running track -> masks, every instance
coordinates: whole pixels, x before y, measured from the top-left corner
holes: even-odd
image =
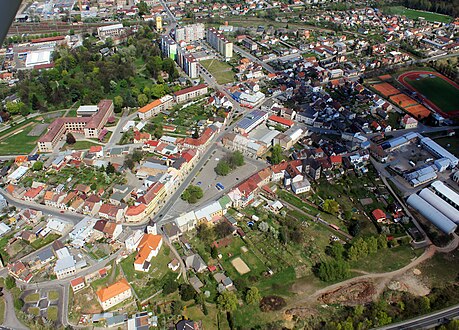
[[[438,106],[427,98],[421,93],[416,89],[404,80],[407,78],[411,80],[415,80],[420,77],[420,75],[424,74],[429,75],[434,75],[437,77],[442,79],[455,87],[459,92],[459,85],[453,81],[446,77],[436,72],[428,71],[411,71],[402,74],[398,77],[398,81],[404,86],[410,90],[416,92],[418,96],[424,104],[426,104],[440,114],[445,117],[454,117],[459,116],[459,108],[458,110],[446,113],[441,110]]]

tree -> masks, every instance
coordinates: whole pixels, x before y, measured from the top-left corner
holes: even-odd
[[[211,256],[213,259],[217,259],[218,257],[218,249],[214,246],[212,246],[211,249]]]
[[[280,145],[276,145],[272,148],[271,155],[271,163],[274,164],[278,164],[283,160],[282,149]]]
[[[269,230],[269,226],[268,223],[267,223],[263,221],[263,222],[260,223],[258,227],[259,230],[263,232],[267,232]]]
[[[28,115],[28,110],[25,104],[21,101],[17,102],[7,102],[6,107],[7,111],[12,115],[21,114],[27,113]]]
[[[5,287],[9,290],[15,287],[16,287],[16,282],[15,278],[9,275],[5,278]]]
[[[123,165],[124,167],[132,170],[134,168],[135,164],[135,163],[132,159],[131,157],[127,157],[124,162]]]
[[[216,174],[219,175],[224,176],[228,175],[231,170],[231,168],[227,161],[225,160],[220,160],[214,170],[215,170]]]
[[[230,223],[229,223],[226,221],[221,221],[216,224],[214,229],[216,234],[217,238],[223,238],[231,234],[233,230],[233,228]]]
[[[258,305],[262,298],[257,287],[251,287],[247,292],[245,296],[245,300],[248,305]]]
[[[387,239],[385,235],[379,235],[377,239],[378,243],[378,249],[383,249],[387,248]]]
[[[221,293],[220,294],[217,299],[217,307],[222,311],[231,312],[235,310],[237,308],[238,304],[238,300],[234,292],[226,290]]]
[[[342,259],[345,251],[344,247],[341,243],[333,241],[331,244],[327,249],[327,253],[332,257],[336,259]]]
[[[367,245],[369,254],[373,254],[377,252],[378,248],[378,242],[377,238],[372,236],[373,237],[368,237],[366,240]]]
[[[139,94],[137,98],[139,106],[141,107],[145,106],[148,102],[148,98],[145,94],[141,93],[143,94]]]
[[[172,313],[175,315],[180,315],[182,311],[183,307],[183,303],[179,300],[175,300],[177,301],[173,301],[172,306]]]
[[[229,158],[229,162],[230,166],[234,168],[237,167],[244,165],[244,159],[243,155],[240,151],[236,151],[232,153]]]
[[[137,150],[133,150],[135,151],[132,154],[132,160],[136,163],[140,162],[142,160],[143,156],[142,152]]]
[[[178,283],[175,281],[174,276],[172,273],[170,277],[169,275],[165,280],[162,289],[163,289],[163,293],[167,295],[168,294],[175,292],[178,288]]]
[[[43,168],[43,162],[39,161],[37,161],[33,164],[32,169],[34,171],[41,171]]]
[[[142,16],[148,13],[149,11],[149,9],[147,3],[144,1],[140,1],[137,5],[137,7],[139,11],[139,15]]]
[[[183,301],[188,301],[192,299],[195,299],[196,295],[196,292],[192,286],[188,284],[181,284],[179,288],[179,293]]]
[[[332,214],[337,214],[339,211],[339,205],[335,200],[331,199],[326,199],[324,202],[322,207],[325,212]]]
[[[115,113],[117,113],[121,112],[122,107],[124,103],[122,96],[118,95],[114,97],[114,109]]]
[[[341,280],[349,276],[349,265],[346,261],[342,260],[331,260],[327,261],[321,262],[317,270],[317,275],[322,281],[329,282],[334,281]]]
[[[203,193],[202,189],[199,186],[189,185],[182,194],[181,196],[182,200],[184,200],[191,204],[193,204],[203,197]]]
[[[68,133],[67,134],[66,139],[66,143],[70,145],[72,145],[76,143],[76,140],[74,136],[72,135],[74,134]]]
[[[31,100],[31,105],[32,109],[36,111],[37,110],[39,110],[41,106],[39,101],[36,95],[37,94],[33,94]]]
[[[110,161],[107,165],[105,172],[108,174],[112,174],[115,173],[115,169],[116,170],[114,166]]]

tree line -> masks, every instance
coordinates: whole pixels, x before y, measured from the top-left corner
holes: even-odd
[[[459,16],[459,0],[437,0],[433,1],[427,0],[405,0],[401,2],[405,6],[409,8],[420,10],[430,11],[443,14],[448,15],[455,17]]]

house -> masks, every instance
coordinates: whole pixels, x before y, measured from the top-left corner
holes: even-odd
[[[124,278],[119,281],[105,288],[100,289],[96,292],[97,298],[103,310],[107,310],[112,307],[132,297],[132,293],[131,288],[129,284],[125,278]]]
[[[193,269],[195,272],[199,273],[204,271],[207,267],[206,263],[203,261],[202,257],[198,254],[192,254],[192,255],[185,257],[184,260],[187,269]]]
[[[30,243],[31,243],[37,239],[37,235],[33,232],[29,230],[24,230],[21,234],[21,239],[22,239]]]
[[[302,180],[297,182],[293,182],[291,185],[291,187],[292,191],[296,194],[300,194],[302,193],[309,192],[311,189],[311,185],[309,181],[305,178]]]
[[[70,283],[70,287],[71,285],[72,290],[74,293],[84,288],[86,285],[83,277],[79,277],[75,279],[73,279]]]
[[[142,238],[137,247],[137,254],[134,261],[134,269],[137,271],[148,272],[150,268],[150,260],[158,255],[160,249],[163,243],[161,235],[144,234]]]
[[[180,262],[176,259],[175,258],[168,264],[168,268],[175,272],[180,266]]]
[[[386,220],[387,219],[386,216],[385,212],[380,209],[375,209],[372,213],[373,218],[378,222],[382,222]]]
[[[55,252],[57,256],[57,260],[53,270],[57,278],[57,279],[61,279],[72,276],[76,273],[76,262],[74,258],[66,247],[60,249]]]
[[[94,155],[94,157],[99,158],[105,157],[104,156],[104,151],[103,146],[91,146],[89,150],[89,153]]]
[[[412,129],[417,127],[418,123],[418,121],[414,118],[407,114],[407,115],[404,116],[401,121],[401,126],[405,129]]]

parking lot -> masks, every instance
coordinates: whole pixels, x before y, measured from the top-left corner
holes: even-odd
[[[429,164],[433,164],[433,162],[436,158],[424,149],[420,148],[414,143],[410,143],[410,144],[403,146],[400,148],[391,152],[390,157],[388,163],[393,167],[399,171],[402,172],[413,170],[416,167],[421,166],[427,163]]]
[[[240,182],[244,180],[254,173],[267,166],[267,164],[260,161],[245,157],[245,164],[232,171],[226,176],[218,176],[214,170],[219,160],[226,156],[230,152],[222,148],[217,148],[198,174],[191,183],[193,185],[201,186],[204,194],[203,198],[196,203],[191,205],[180,199],[175,203],[170,212],[171,216],[176,216],[195,208],[208,202],[219,198]],[[225,188],[219,190],[216,186],[218,182]]]

